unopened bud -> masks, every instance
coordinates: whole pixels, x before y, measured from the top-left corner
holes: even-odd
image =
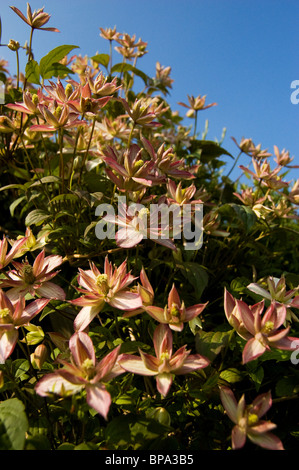
[[[17,50],[21,47],[20,46],[19,42],[12,39],[11,38],[8,44],[8,48],[13,51],[19,51]]]
[[[48,352],[46,346],[43,344],[41,344],[37,346],[34,352],[30,355],[31,361],[31,363],[35,366],[40,370],[41,370],[43,365],[46,360]]]

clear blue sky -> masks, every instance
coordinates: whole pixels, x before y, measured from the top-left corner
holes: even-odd
[[[77,51],[82,54],[108,53],[108,42],[99,36],[99,28],[114,27],[120,32],[126,32],[148,42],[148,53],[139,61],[139,67],[151,76],[155,76],[155,65],[157,60],[163,65],[172,67],[173,88],[169,101],[173,108],[184,114],[185,109],[178,105],[179,101],[187,102],[187,95],[207,95],[207,103],[216,101],[219,105],[200,114],[199,126],[203,127],[205,119],[209,120],[209,140],[220,139],[224,126],[228,130],[223,146],[235,155],[237,150],[231,139],[232,135],[239,141],[243,136],[252,138],[255,143],[273,152],[273,145],[277,145],[281,151],[284,147],[295,158],[294,163],[299,164],[299,106],[291,103],[290,98],[292,91],[290,85],[293,80],[299,80],[298,54],[299,48],[299,0],[84,0],[31,0],[32,9],[44,8],[52,16],[48,26],[56,27],[62,32],[58,33],[35,31],[34,52],[37,60],[55,47],[62,44],[73,44],[81,47]],[[6,43],[12,38],[23,44],[28,37],[29,29],[8,6],[13,5],[26,12],[26,0],[0,0],[0,13],[2,20],[2,43]],[[6,58],[14,69],[14,53],[3,47],[0,50],[0,57]],[[299,170],[294,170],[287,179],[299,177]],[[230,160],[227,169],[232,165]],[[249,163],[245,160],[239,163]],[[115,52],[114,63],[117,57]]]

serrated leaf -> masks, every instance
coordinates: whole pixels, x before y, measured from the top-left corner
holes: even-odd
[[[75,48],[78,48],[78,46],[72,45],[62,45],[57,47],[52,50],[45,56],[40,60],[39,68],[40,70],[40,74],[44,80],[47,76],[47,75],[51,70],[53,66],[53,64],[57,63],[65,57],[69,52]]]
[[[26,64],[25,71],[25,76],[29,83],[40,85],[40,68],[38,64],[35,60],[31,60]]]
[[[1,450],[23,450],[24,448],[26,434],[28,427],[28,422],[23,403],[18,398],[11,398],[0,403],[0,446]]]

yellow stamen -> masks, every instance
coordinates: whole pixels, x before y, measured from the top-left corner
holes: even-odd
[[[256,424],[259,420],[258,416],[256,414],[252,413],[251,412],[248,416],[248,417],[247,421],[249,426],[252,426]]]

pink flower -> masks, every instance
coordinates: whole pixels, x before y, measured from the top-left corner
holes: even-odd
[[[226,292],[225,297],[225,311],[229,322],[236,330],[239,335],[247,341],[242,353],[243,364],[256,359],[266,352],[272,349],[291,350],[297,349],[295,345],[299,339],[287,336],[291,327],[281,328],[286,319],[286,307],[282,304],[273,301],[263,315],[264,305],[264,300],[252,306],[248,306],[244,301],[233,299],[231,295]]]
[[[140,272],[140,276],[141,284],[138,284],[136,288],[136,292],[140,295],[142,302],[142,307],[141,307],[137,309],[126,312],[123,315],[123,317],[129,317],[134,316],[145,311],[145,307],[149,305],[152,305],[154,298],[154,291],[152,286],[145,271],[144,267],[143,266]]]
[[[135,210],[138,206],[138,205],[134,208],[134,204],[128,207],[124,204],[119,204],[119,213],[117,217],[113,215],[107,214],[103,219],[104,221],[117,224],[120,228],[116,233],[115,238],[117,245],[123,248],[131,248],[139,244],[144,238],[153,240],[155,242],[173,250],[177,250],[175,245],[169,236],[169,225],[159,222],[159,205],[152,206],[150,211],[147,207],[142,207],[139,211]]]
[[[45,257],[45,252],[43,249],[36,258],[32,266],[27,261],[23,262],[12,262],[15,269],[5,273],[6,279],[0,281],[0,287],[12,287],[6,293],[10,300],[14,303],[18,300],[20,296],[24,296],[28,293],[33,296],[40,295],[46,298],[64,300],[65,298],[65,293],[61,287],[50,281],[59,271],[52,271],[64,262],[63,261],[61,256],[57,255],[52,255]]]
[[[94,263],[90,263],[90,270],[84,271],[79,268],[78,284],[84,287],[77,290],[85,295],[71,301],[74,305],[78,305],[83,307],[75,319],[74,324],[75,329],[81,331],[85,329],[95,317],[103,308],[106,303],[112,307],[122,310],[133,310],[142,306],[142,301],[139,294],[132,291],[127,287],[136,279],[127,271],[126,260],[118,267],[113,268],[112,264],[108,260],[106,256],[104,266],[104,273],[100,272]]]
[[[35,390],[38,395],[46,397],[55,394],[62,396],[62,397],[75,394],[85,389],[86,393],[86,400],[89,406],[96,410],[102,416],[107,420],[107,417],[111,403],[111,397],[104,384],[121,374],[125,372],[117,363],[119,353],[120,345],[107,354],[100,362],[96,360],[94,348],[91,338],[85,333],[81,331],[74,334],[69,341],[69,346],[71,354],[71,363],[58,358],[57,361],[61,363],[64,367],[59,369],[54,372],[44,376],[35,386]]]
[[[198,354],[190,355],[190,350],[186,350],[186,345],[182,347],[173,354],[172,348],[173,342],[172,333],[168,325],[160,324],[154,331],[153,341],[156,357],[143,352],[139,348],[140,357],[128,354],[122,354],[119,359],[119,365],[127,371],[136,374],[148,376],[156,376],[157,390],[165,397],[168,393],[173,381],[173,375],[178,375],[187,374],[191,372],[209,366],[209,360]]]
[[[144,309],[149,315],[159,322],[164,324],[168,324],[171,329],[175,331],[182,331],[184,327],[184,323],[190,321],[197,316],[203,311],[207,304],[197,304],[186,308],[183,300],[181,303],[179,295],[176,289],[174,283],[168,297],[168,304],[163,308],[158,307],[154,306],[145,306]]]
[[[0,269],[2,269],[8,265],[12,260],[13,259],[18,256],[24,245],[27,241],[27,237],[25,237],[15,242],[8,253],[7,254],[8,244],[6,237],[2,237],[4,238],[0,241]]]
[[[38,124],[30,126],[30,131],[45,132],[55,132],[61,129],[68,129],[73,127],[80,126],[86,124],[85,121],[78,120],[78,114],[70,111],[69,107],[67,105],[61,106],[56,106],[52,113],[47,106],[39,105],[39,109],[47,124]]]
[[[25,301],[24,297],[20,298],[14,306],[7,295],[0,289],[0,363],[4,363],[7,358],[11,355],[15,347],[19,337],[19,327],[29,324],[32,319],[46,306],[50,299],[37,299],[30,303],[25,308]]]
[[[242,395],[241,399],[237,402],[233,393],[228,387],[220,387],[220,396],[224,407],[229,417],[235,424],[235,425],[232,431],[232,446],[233,450],[242,448],[245,444],[247,436],[253,443],[270,450],[284,450],[283,445],[279,438],[272,434],[270,431],[276,428],[275,424],[269,421],[259,419],[268,411],[272,404],[271,393],[269,392],[258,396],[251,405],[246,405],[244,395]]]
[[[32,13],[31,7],[28,2],[27,5],[27,19],[25,16],[17,7],[13,6],[10,7],[21,19],[33,29],[37,29],[47,31],[58,32],[60,31],[56,28],[48,27],[47,28],[41,27],[44,26],[50,20],[50,16],[48,13],[44,12],[44,7],[40,9],[33,11]]]

